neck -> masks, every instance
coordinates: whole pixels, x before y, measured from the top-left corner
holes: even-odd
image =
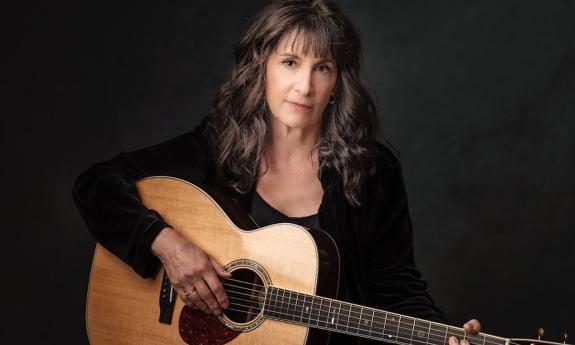
[[[448,345],[451,336],[466,340],[475,345],[509,345],[508,340],[503,338],[480,333],[474,335],[468,334],[461,328],[366,307],[323,297],[303,294],[292,291],[274,287],[270,287],[265,298],[264,316],[269,319],[274,319],[356,336],[404,345]]]
[[[269,136],[268,136],[264,153],[269,168],[291,166],[297,166],[301,167],[303,163],[308,163],[313,165],[315,160],[314,147],[320,135],[320,126],[304,128],[291,128],[282,124],[273,123]]]

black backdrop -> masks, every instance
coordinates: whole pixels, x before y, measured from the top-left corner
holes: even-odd
[[[558,340],[563,329],[575,333],[575,298],[572,285],[575,268],[575,100],[575,4],[571,1],[339,1],[363,35],[366,80],[377,102],[383,135],[401,152],[415,232],[416,260],[438,305],[446,312],[452,324],[459,325],[473,316],[481,320],[486,332],[511,337],[533,337],[537,326],[545,326],[548,340]],[[119,152],[153,144],[193,128],[208,109],[208,101],[230,68],[232,45],[263,1],[223,1],[219,0],[136,5],[79,2],[71,5],[49,2],[6,10],[4,56],[8,58],[1,84],[6,107],[1,117],[2,169],[4,197],[2,201],[4,267],[1,339],[3,344],[60,343],[86,344],[84,306],[93,242],[72,202],[71,189],[74,178],[88,166]]]

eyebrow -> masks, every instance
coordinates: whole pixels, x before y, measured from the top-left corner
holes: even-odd
[[[336,63],[337,62],[333,59],[325,58],[317,61],[314,63],[322,63],[327,62],[331,63],[335,65]],[[300,56],[290,53],[286,53],[284,54],[280,54],[281,57],[287,57],[300,58]]]

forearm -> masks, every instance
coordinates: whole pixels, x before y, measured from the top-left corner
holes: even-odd
[[[85,172],[76,180],[73,191],[74,200],[89,230],[97,241],[129,265],[139,274],[146,277],[154,274],[159,265],[159,261],[149,253],[149,248],[153,240],[160,231],[167,226],[161,215],[154,210],[147,208],[140,200],[135,184],[135,178],[145,175],[143,172],[133,178],[116,167],[122,165],[120,155],[107,162],[98,164]],[[136,175],[136,171],[132,169],[130,172],[132,176]]]

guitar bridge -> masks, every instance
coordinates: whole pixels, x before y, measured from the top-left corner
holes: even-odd
[[[159,299],[160,312],[159,321],[161,323],[167,324],[171,324],[175,303],[177,295],[173,288],[164,269]]]

